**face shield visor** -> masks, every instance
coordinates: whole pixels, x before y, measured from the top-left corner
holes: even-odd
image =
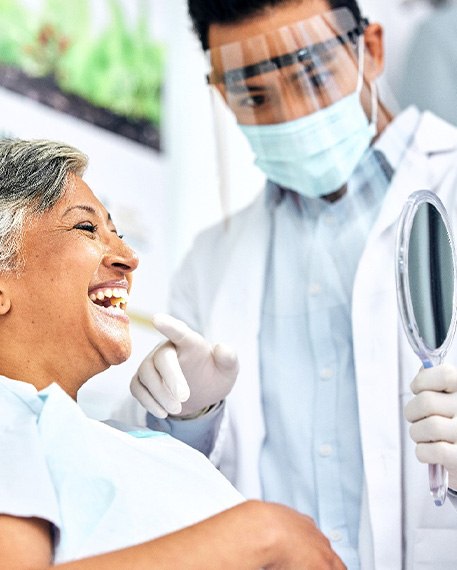
[[[238,124],[246,136],[256,156],[256,163],[268,178],[282,187],[292,189],[310,197],[317,197],[332,193],[344,185],[367,148],[376,131],[377,96],[372,85],[371,118],[369,122],[361,105],[360,96],[364,83],[364,49],[363,34],[368,23],[365,19],[357,23],[350,10],[343,8],[321,14],[239,42],[222,45],[207,51],[211,68],[208,78],[208,83],[218,90],[235,116]]]

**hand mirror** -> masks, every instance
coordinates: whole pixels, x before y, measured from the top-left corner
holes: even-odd
[[[437,196],[432,191],[420,190],[410,195],[403,209],[399,222],[396,247],[396,264],[397,298],[401,318],[409,343],[422,362],[425,368],[441,364],[453,338],[456,324],[456,264],[454,244],[451,228],[445,208]],[[436,506],[440,506],[444,503],[447,492],[447,471],[442,465],[429,465],[430,490]]]

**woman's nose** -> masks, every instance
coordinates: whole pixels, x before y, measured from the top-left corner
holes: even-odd
[[[115,268],[124,273],[129,273],[133,271],[138,267],[139,260],[135,251],[129,246],[122,239],[115,235],[115,239],[116,243],[111,246],[109,251],[106,256],[105,261],[106,265]]]

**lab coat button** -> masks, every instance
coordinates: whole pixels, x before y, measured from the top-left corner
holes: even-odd
[[[323,457],[327,457],[331,455],[333,451],[332,446],[328,444],[322,444],[319,448],[319,455]]]
[[[328,380],[334,377],[334,373],[333,369],[329,368],[323,368],[320,372],[320,378],[323,380]]]
[[[329,533],[329,537],[332,542],[337,542],[342,540],[343,536],[341,532],[337,530],[333,530]]]

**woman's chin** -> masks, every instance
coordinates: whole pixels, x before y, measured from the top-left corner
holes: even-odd
[[[120,364],[126,361],[129,357],[131,353],[131,341],[128,316],[124,315],[118,316],[113,316],[93,304],[91,308],[92,316],[91,335],[94,341],[90,344],[97,346],[99,352],[108,366]]]
[[[104,359],[107,363],[109,367],[110,366],[121,364],[129,358],[131,354],[131,342],[130,337],[122,341],[114,342],[110,343],[110,346],[105,345],[103,348],[103,353]]]

